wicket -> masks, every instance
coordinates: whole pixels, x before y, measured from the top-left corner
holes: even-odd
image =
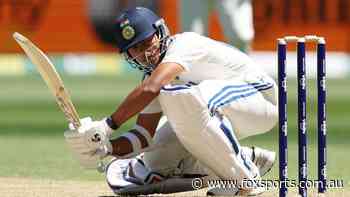
[[[312,36],[308,35],[303,37],[292,36],[288,36],[278,39],[278,76],[279,122],[279,179],[281,183],[281,187],[278,196],[283,197],[287,196],[288,189],[286,183],[288,179],[288,175],[287,171],[288,167],[287,116],[287,81],[286,62],[287,46],[288,42],[297,42],[297,69],[298,91],[298,165],[299,195],[303,197],[307,197],[307,188],[304,186],[307,180],[307,145],[306,114],[306,80],[305,47],[305,43],[308,42],[317,43],[317,73],[318,111],[317,131],[318,133],[318,193],[326,193],[326,89],[325,52],[325,39],[322,37]]]

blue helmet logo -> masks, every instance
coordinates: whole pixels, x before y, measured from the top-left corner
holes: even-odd
[[[133,27],[132,29],[132,27],[128,25],[129,26],[125,26],[122,30],[122,35],[124,39],[128,40],[132,39],[135,35],[135,31]]]
[[[120,27],[122,30],[121,35],[122,33],[122,35],[125,40],[129,40],[133,38],[135,36],[135,32],[134,28],[130,25],[130,21],[127,19],[125,20],[120,22]]]

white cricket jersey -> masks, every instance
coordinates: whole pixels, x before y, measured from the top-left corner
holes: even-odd
[[[205,80],[221,80],[244,79],[245,73],[249,72],[253,72],[257,73],[262,72],[250,58],[248,55],[229,45],[192,32],[185,32],[172,36],[173,41],[171,42],[161,63],[174,62],[184,67],[185,71],[179,75],[174,83],[181,84],[186,84],[191,83],[198,84]],[[141,113],[152,113],[161,112],[161,108],[157,98],[146,107]]]
[[[178,76],[179,80],[185,83],[190,82],[199,83],[205,80],[216,80],[214,79],[225,80],[239,78],[244,73],[250,70],[256,70],[257,68],[251,59],[244,53],[229,45],[192,32],[184,32],[186,33],[177,34],[172,37],[173,39],[169,46],[165,56],[161,63],[172,62],[182,65],[186,70]]]

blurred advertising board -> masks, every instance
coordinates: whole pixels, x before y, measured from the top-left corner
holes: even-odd
[[[110,24],[122,8],[138,5],[145,5],[150,7],[166,19],[172,33],[181,31],[179,24],[179,1],[173,0],[162,1],[120,0],[0,0],[0,53],[20,52],[20,48],[16,45],[11,36],[14,31],[18,31],[30,38],[46,51],[62,53],[67,52],[115,52],[113,45],[106,42],[113,42]],[[317,34],[327,38],[327,50],[344,51],[350,51],[350,45],[350,0],[305,0],[301,1],[283,0],[253,0],[255,35],[252,49],[262,51],[275,50],[275,39],[283,35],[294,35]],[[225,40],[217,15],[214,10],[209,16],[209,36],[221,40]]]

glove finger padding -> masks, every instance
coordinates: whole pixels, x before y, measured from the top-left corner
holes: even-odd
[[[109,153],[112,148],[107,135],[106,132],[100,130],[100,122],[96,121],[92,121],[91,118],[85,118],[81,120],[82,126],[77,129],[69,130],[64,133],[65,140],[68,145],[73,153],[75,157],[83,167],[88,168],[96,168],[98,163],[101,158],[105,157]]]
[[[97,164],[98,164],[99,158],[97,155],[93,155],[91,152],[94,150],[85,144],[85,138],[83,133],[80,133],[74,130],[69,130],[64,133],[65,139],[65,140],[73,154],[73,155],[79,162],[81,166],[88,169],[92,169],[96,168]]]

